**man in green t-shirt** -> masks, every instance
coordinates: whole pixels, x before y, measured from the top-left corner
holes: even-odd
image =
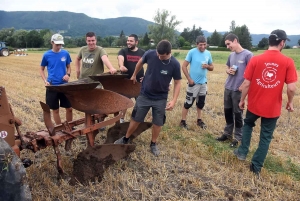
[[[105,50],[101,47],[96,45],[97,41],[97,40],[96,36],[94,32],[88,32],[86,35],[86,40],[87,46],[83,46],[80,50],[77,56],[76,61],[75,63],[76,67],[77,78],[80,79],[87,78],[91,81],[93,80],[88,77],[90,76],[103,73],[104,71],[104,64],[108,68],[110,73],[113,74],[117,72],[117,71],[112,65],[108,58],[108,56]],[[79,64],[82,59],[82,65]]]

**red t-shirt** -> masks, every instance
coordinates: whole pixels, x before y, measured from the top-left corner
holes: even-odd
[[[282,94],[284,83],[288,84],[293,83],[297,81],[297,72],[294,63],[292,59],[284,55],[280,51],[274,50],[266,50],[263,54],[256,56],[252,57],[245,71],[244,78],[251,82],[248,93],[248,110],[257,115],[263,117],[270,118],[279,117],[281,112],[282,100]]]

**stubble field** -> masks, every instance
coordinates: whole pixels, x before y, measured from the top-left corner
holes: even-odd
[[[153,156],[149,150],[151,131],[146,131],[135,140],[136,149],[126,160],[122,160],[107,169],[101,182],[95,182],[85,186],[79,184],[75,186],[70,186],[67,180],[57,180],[56,159],[52,146],[33,154],[27,150],[22,150],[21,157],[28,157],[35,163],[26,170],[32,194],[33,200],[132,200],[300,200],[300,157],[299,153],[300,139],[299,133],[300,127],[300,99],[298,90],[294,100],[295,112],[290,114],[285,110],[286,98],[285,89],[283,98],[282,115],[279,119],[264,167],[259,179],[249,171],[250,160],[257,146],[259,138],[260,121],[257,121],[257,125],[254,130],[249,154],[246,161],[242,162],[235,158],[228,142],[222,143],[215,141],[215,138],[221,134],[225,124],[223,109],[223,93],[226,76],[224,64],[229,52],[213,52],[215,70],[208,73],[208,93],[202,118],[208,127],[206,131],[196,127],[196,110],[195,105],[190,109],[187,120],[190,130],[182,130],[178,125],[181,118],[181,112],[185,97],[186,80],[183,74],[180,96],[173,111],[167,112],[167,120],[160,134],[158,143],[161,153],[159,157]],[[29,52],[27,57],[17,57],[13,55],[6,57],[0,57],[0,85],[4,86],[15,114],[22,121],[21,132],[36,131],[45,128],[39,101],[45,101],[45,88],[39,73],[42,52]],[[61,145],[64,171],[68,174],[72,172],[72,162],[79,152],[86,148],[86,143],[81,139],[74,140],[71,155],[65,153]],[[72,64],[71,82],[76,80],[74,63],[78,49],[70,49]],[[106,49],[110,60],[117,70],[117,49]],[[105,139],[107,130],[98,134],[96,143],[101,144]],[[176,51],[172,52],[179,52],[179,60],[181,64],[187,51]],[[74,111],[74,119],[83,118],[83,113]],[[126,121],[130,119],[131,110],[127,110]],[[65,116],[62,109],[61,116],[63,120]],[[172,88],[169,96],[172,97]]]

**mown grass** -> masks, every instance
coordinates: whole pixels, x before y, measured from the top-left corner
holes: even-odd
[[[27,171],[29,182],[34,200],[147,200],[227,200],[231,197],[235,200],[299,200],[300,194],[299,168],[300,162],[299,150],[300,142],[299,132],[300,128],[299,91],[295,96],[295,112],[289,115],[285,110],[286,96],[286,90],[284,90],[282,113],[278,123],[260,179],[256,178],[249,170],[249,163],[259,141],[259,120],[254,128],[249,154],[246,161],[242,162],[236,159],[232,153],[233,149],[229,147],[229,142],[221,143],[214,140],[223,130],[225,123],[223,111],[223,91],[226,75],[224,69],[229,52],[212,52],[215,70],[208,73],[209,89],[203,113],[203,119],[208,126],[208,130],[202,130],[196,126],[196,109],[194,105],[190,110],[187,121],[190,129],[187,131],[182,129],[178,126],[185,97],[186,80],[183,74],[181,92],[175,108],[171,112],[167,112],[167,119],[158,139],[161,152],[160,157],[154,157],[149,151],[151,129],[145,132],[133,141],[137,144],[135,151],[125,160],[121,160],[107,169],[101,182],[94,182],[86,186],[80,185],[70,186],[67,180],[57,181],[56,159],[53,148],[49,147],[34,154],[26,150],[22,150],[22,157],[29,157],[34,163]],[[6,91],[15,114],[24,123],[20,128],[22,133],[29,131],[37,131],[45,128],[39,101],[45,101],[45,89],[42,80],[39,75],[39,68],[42,52],[29,52],[28,57],[16,57],[12,55],[0,58],[0,84],[6,87]],[[86,146],[78,140],[74,140],[71,156],[65,154],[61,145],[64,171],[68,174],[72,173],[72,162],[76,157]],[[117,49],[106,49],[113,65],[117,67]],[[173,50],[173,54],[180,51],[177,58],[182,63],[188,51]],[[106,132],[100,132],[97,137],[96,142],[100,145],[105,139]],[[74,62],[79,48],[69,50]],[[71,81],[76,81],[74,63],[72,63]],[[83,113],[74,110],[74,119],[83,118]],[[297,55],[300,51],[288,50],[286,54]],[[126,112],[126,120],[130,119],[131,109]],[[61,111],[61,116],[64,121],[64,111]],[[169,96],[172,97],[172,89]]]

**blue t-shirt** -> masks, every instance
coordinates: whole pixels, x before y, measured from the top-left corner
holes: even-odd
[[[52,50],[48,50],[48,51],[44,53],[41,63],[41,66],[46,67],[47,67],[48,74],[47,81],[52,85],[57,85],[62,84],[67,82],[63,80],[63,76],[66,75],[67,71],[67,65],[68,65],[72,62],[71,58],[69,54],[66,50],[61,50],[58,52],[53,52]]]
[[[167,99],[168,95],[168,91],[170,82],[172,78],[175,80],[181,80],[181,73],[180,64],[175,57],[171,56],[170,60],[160,60],[157,55],[156,50],[149,50],[143,55],[142,60],[143,64],[146,63],[148,64],[146,72],[144,78],[142,82],[141,94],[151,99],[156,100]]]
[[[187,61],[190,63],[190,69],[189,73],[191,78],[194,82],[196,84],[203,84],[207,82],[207,77],[206,79],[207,72],[208,70],[202,68],[202,62],[206,62],[208,64],[212,64],[212,58],[211,53],[207,50],[206,50],[203,52],[202,52],[197,48],[192,48],[188,53],[185,59]]]

